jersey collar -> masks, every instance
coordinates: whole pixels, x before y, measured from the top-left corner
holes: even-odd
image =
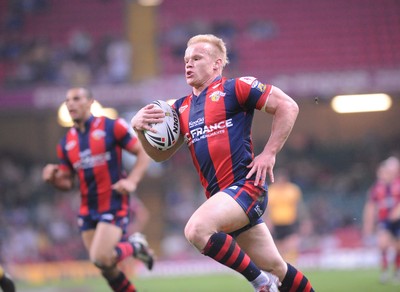
[[[216,82],[221,80],[222,78],[222,76],[220,75],[218,76],[213,80],[211,84],[204,89],[200,95],[204,92],[208,92],[207,91],[209,87],[214,85]],[[192,97],[196,98],[197,97],[199,96],[195,95],[192,91]]]
[[[85,132],[89,129],[91,124],[93,121],[95,117],[92,115],[85,121],[84,125],[85,129]],[[79,127],[75,126],[74,126],[77,131],[80,132],[80,131]]]

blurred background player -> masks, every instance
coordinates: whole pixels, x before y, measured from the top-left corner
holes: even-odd
[[[129,220],[129,194],[135,191],[146,171],[150,160],[137,138],[131,135],[125,121],[121,119],[114,120],[104,117],[94,117],[91,113],[91,106],[95,99],[87,88],[72,88],[66,92],[66,105],[74,124],[57,146],[57,152],[59,159],[59,164],[49,164],[44,167],[42,174],[43,180],[62,190],[67,190],[73,188],[74,175],[78,175],[81,195],[81,204],[79,212],[78,223],[84,245],[88,252],[90,260],[101,270],[101,274],[107,281],[113,291],[136,291],[135,287],[118,267],[117,263],[128,257],[133,256],[143,261],[150,270],[153,265],[153,258],[143,234],[137,233],[129,237],[127,241],[121,241],[125,233]],[[136,163],[128,175],[124,176],[122,164],[122,148],[137,156]]]
[[[10,275],[7,274],[1,265],[0,266],[0,286],[3,292],[14,292],[16,291],[14,282],[13,281],[10,276]]]
[[[390,251],[394,250],[394,261],[395,277],[396,281],[400,281],[400,160],[396,157],[392,156],[380,163],[377,169],[376,175],[377,177],[376,181],[371,187],[368,193],[368,197],[364,207],[363,228],[364,237],[369,241],[376,227],[377,244],[380,251],[381,257],[380,267],[381,269],[381,282],[387,282],[391,276],[389,258]]]
[[[275,171],[275,182],[269,186],[268,193],[268,208],[264,215],[265,220],[271,231],[278,249],[286,261],[295,263],[297,259],[299,247],[300,235],[299,233],[301,224],[305,224],[307,216],[303,199],[302,191],[299,186],[290,181],[289,172],[282,168]]]

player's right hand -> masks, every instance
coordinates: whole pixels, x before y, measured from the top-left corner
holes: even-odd
[[[43,168],[42,175],[42,179],[46,182],[51,182],[54,180],[55,176],[59,169],[58,165],[56,164],[48,164]]]

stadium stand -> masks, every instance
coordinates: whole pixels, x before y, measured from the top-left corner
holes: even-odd
[[[99,0],[93,1],[61,0],[56,3],[44,0],[36,0],[32,3],[39,2],[43,4],[36,9],[24,7],[24,1],[2,1],[0,5],[0,30],[1,34],[0,41],[0,82],[7,86],[15,87],[24,86],[32,86],[46,84],[70,83],[75,80],[60,80],[67,66],[71,72],[71,67],[87,67],[80,70],[93,71],[88,74],[96,76],[98,71],[102,69],[101,63],[105,53],[105,47],[114,36],[119,37],[124,27],[124,1],[103,1]],[[68,63],[74,56],[75,50],[87,50],[80,60],[83,64],[72,64]],[[39,66],[46,67],[46,71],[41,78],[37,72]],[[38,50],[38,43],[46,45]],[[89,83],[95,79],[87,78]],[[13,25],[14,21],[20,25]],[[45,55],[42,50],[46,50]]]
[[[33,2],[44,2],[41,7],[33,11],[28,9],[23,6],[23,1],[2,1],[0,5],[0,17],[3,21],[3,27],[7,14],[11,11],[19,11],[20,16],[23,20],[23,24],[19,31],[22,35],[32,38],[39,38],[44,36],[56,45],[67,44],[70,32],[77,29],[82,29],[88,32],[95,41],[99,40],[105,35],[119,34],[124,25],[124,1],[104,1],[100,0],[92,1],[66,0],[62,0],[55,2],[43,0],[30,1]],[[13,6],[12,2],[19,3],[20,7]],[[7,34],[7,26],[2,30]]]
[[[220,1],[221,5],[213,5],[213,0],[207,0],[191,4],[190,10],[178,0],[164,2],[160,10],[160,20],[161,35],[168,35],[171,30],[184,27],[189,28],[196,22],[213,23],[225,19],[233,23],[236,31],[229,45],[237,52],[239,61],[240,71],[252,72],[256,75],[265,74],[264,71],[272,71],[278,74],[283,73],[314,72],[361,69],[366,70],[372,70],[376,68],[397,68],[400,63],[400,16],[398,12],[399,4],[393,0],[376,1],[370,0],[366,1],[358,0],[349,2],[343,0],[326,2],[316,0],[298,1],[237,1],[233,3],[229,1]],[[249,25],[255,19],[271,23],[275,32],[271,35],[255,39],[249,31]],[[179,73],[181,69],[180,63],[174,61],[173,47],[163,49],[163,59],[168,60],[165,64],[164,73]],[[199,11],[203,12],[199,19]],[[225,11],[228,6],[230,12]]]
[[[183,73],[182,51],[190,34],[211,32],[224,36],[231,51],[229,70],[268,79],[275,75],[286,74],[357,71],[373,72],[379,69],[400,69],[400,6],[398,0],[343,0],[329,1],[311,0],[295,1],[261,0],[257,1],[205,0],[200,1],[166,0],[157,9],[158,42],[160,77]],[[124,1],[100,0],[60,0],[56,1],[36,0],[34,7],[15,7],[10,4],[24,1],[0,1],[0,85],[17,90],[29,88],[33,90],[39,85],[70,86],[75,79],[65,77],[65,64],[71,65],[72,53],[69,44],[72,33],[80,32],[92,46],[87,55],[81,59],[80,76],[89,83],[107,84],[111,79],[102,77],[104,50],[113,35],[121,36],[125,25]],[[320,144],[314,140],[301,146],[290,140],[278,159],[280,164],[287,165],[296,182],[304,189],[306,202],[312,210],[311,216],[315,224],[311,241],[304,244],[304,250],[314,250],[328,235],[336,234],[340,240],[338,246],[353,247],[361,245],[358,229],[361,210],[365,192],[374,177],[376,163],[394,149],[399,150],[400,136],[382,141],[373,136],[352,145]],[[41,165],[35,158],[21,158],[21,153],[0,151],[0,189],[2,196],[0,207],[0,229],[1,239],[0,262],[21,263],[87,259],[75,226],[75,213],[78,198],[77,193],[56,193],[39,182]],[[170,183],[179,164],[183,174],[190,174],[192,169],[185,154],[180,154],[154,171],[145,184],[144,191],[152,190],[152,195],[147,196],[151,206],[174,205],[181,195]],[[186,218],[161,213],[153,221],[159,224],[149,231],[161,236],[164,243],[169,235],[180,234]],[[43,78],[19,79],[24,76],[28,57],[34,51],[39,51],[46,70]],[[192,257],[191,250],[184,249],[184,255],[161,249],[160,254],[178,258]],[[262,144],[265,140],[264,127],[257,137]],[[43,129],[44,118],[39,125],[35,129]],[[336,135],[325,132],[335,142]],[[163,202],[163,195],[171,201]],[[49,224],[48,218],[57,218]],[[154,190],[159,184],[162,188]],[[52,135],[58,132],[53,129]]]
[[[188,36],[194,33],[212,32],[226,37],[232,54],[231,58],[236,70],[259,76],[275,74],[293,74],[301,72],[317,72],[355,70],[374,70],[378,68],[397,68],[400,64],[400,18],[397,0],[372,1],[355,0],[350,2],[344,0],[325,2],[315,0],[299,1],[237,1],[233,3],[223,0],[217,5],[211,0],[194,3],[187,3],[181,0],[165,1],[158,9],[158,20],[161,63],[161,75],[176,74],[182,72],[181,53]],[[62,47],[66,47],[73,32],[80,31],[87,33],[94,45],[93,51],[97,50],[106,36],[119,35],[125,26],[124,1],[80,1],[76,0],[51,2],[36,0],[45,3],[34,11],[21,7],[14,8],[4,0],[0,5],[0,13],[3,50],[3,58],[0,57],[0,80],[4,80],[16,68],[21,55],[11,61],[5,55],[8,49],[3,45],[17,31],[20,36],[16,40],[24,47],[34,39],[45,37],[54,53]],[[16,11],[19,19],[18,26],[10,24],[10,11]],[[230,8],[231,13],[226,13],[226,7]]]

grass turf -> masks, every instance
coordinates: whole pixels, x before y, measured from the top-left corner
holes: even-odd
[[[208,275],[185,277],[142,278],[132,279],[139,292],[226,292],[253,292],[252,288],[245,279],[237,275]],[[400,291],[400,283],[390,282],[386,284],[379,284],[379,272],[376,270],[323,270],[319,271],[313,270],[306,270],[305,274],[311,281],[316,292],[391,292]],[[17,283],[17,292],[109,292],[110,290],[103,279],[90,279],[81,281],[64,280],[57,282],[48,283],[45,285],[29,285],[26,283]]]

